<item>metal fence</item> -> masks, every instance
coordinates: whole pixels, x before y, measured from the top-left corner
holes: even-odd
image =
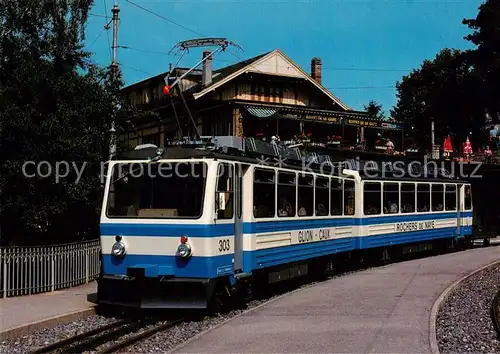
[[[50,246],[16,247],[0,247],[0,296],[4,298],[9,297],[53,291],[90,282],[96,278],[100,269],[100,261],[99,257],[100,245],[99,240],[88,241],[69,244]]]

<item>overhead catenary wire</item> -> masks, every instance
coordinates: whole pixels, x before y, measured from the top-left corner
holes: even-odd
[[[159,18],[195,34],[202,37],[206,37],[206,36],[195,30],[174,21],[154,11],[140,5],[130,0],[124,0],[127,2]],[[328,70],[351,71],[369,71],[392,72],[407,72],[411,70],[400,69],[362,68],[332,68],[324,67],[321,69]],[[342,90],[343,89],[393,89],[397,87],[393,85],[391,86],[363,86],[341,87],[334,88],[332,87],[325,87],[328,89]],[[170,55],[169,53],[159,52],[143,49],[136,48],[129,46],[121,46],[121,48],[126,49],[139,51],[162,55]],[[228,49],[226,51],[237,58],[241,61],[245,60]],[[129,67],[130,69],[150,75],[154,76],[154,74],[146,73],[145,71],[131,67]],[[249,66],[260,72],[262,71],[251,64]],[[224,62],[224,60],[217,59],[219,61]],[[127,66],[121,65],[125,68]]]

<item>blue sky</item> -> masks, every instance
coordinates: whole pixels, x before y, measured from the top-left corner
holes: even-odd
[[[370,99],[380,102],[387,113],[396,102],[394,85],[401,77],[420,65],[423,60],[433,58],[441,48],[449,47],[463,49],[471,46],[462,38],[469,33],[467,27],[461,24],[462,19],[475,17],[482,0],[306,0],[287,1],[225,0],[160,0],[154,1],[132,0],[137,4],[207,37],[225,37],[242,46],[243,50],[231,49],[232,54],[223,53],[215,57],[214,66],[221,67],[275,49],[280,49],[309,73],[311,58],[317,56],[323,60],[323,85],[327,87],[351,108],[361,110]],[[118,49],[118,61],[122,66],[126,85],[131,84],[168,70],[169,63],[175,64],[177,57],[167,54],[178,41],[201,37],[196,34],[147,12],[123,0],[117,0],[121,11],[118,44],[132,49]],[[105,66],[111,61],[109,44],[112,37],[112,29],[102,32],[107,20],[99,15],[111,14],[111,8],[114,0],[96,0],[92,12],[95,16],[89,16],[86,32],[86,48],[94,53],[94,61]],[[180,66],[189,67],[201,58],[202,49],[194,49],[181,60]]]

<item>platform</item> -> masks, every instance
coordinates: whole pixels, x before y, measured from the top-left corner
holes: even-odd
[[[451,284],[464,275],[492,262],[500,260],[500,247],[488,247],[398,263],[336,278],[289,294],[263,305],[203,334],[173,351],[177,353],[248,353],[396,353],[431,353],[429,336],[431,308],[439,295]]]
[[[72,314],[88,309],[93,308],[93,304],[87,301],[87,294],[96,292],[97,285],[95,281],[93,282],[59,291],[30,295],[0,299],[0,333],[24,326],[42,321],[46,321],[63,315]]]

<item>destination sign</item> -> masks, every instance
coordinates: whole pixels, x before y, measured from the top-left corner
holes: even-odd
[[[331,236],[330,229],[314,229],[312,230],[302,230],[298,232],[298,242],[300,243],[304,243],[311,242],[315,240],[317,240],[321,241],[330,239]]]
[[[395,226],[395,231],[398,232],[407,232],[425,230],[434,229],[435,227],[435,222],[436,221],[433,220],[429,221],[423,221],[409,222],[397,223]]]

